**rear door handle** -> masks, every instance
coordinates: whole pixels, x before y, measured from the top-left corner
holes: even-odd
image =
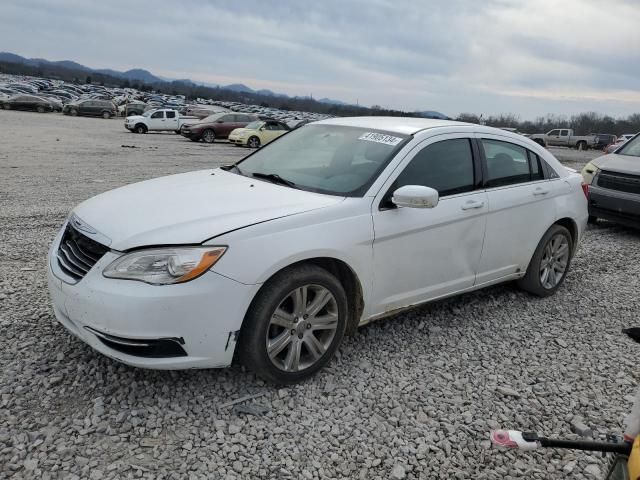
[[[534,196],[545,195],[549,193],[550,191],[550,189],[548,188],[542,187],[538,187],[534,189],[533,194]]]
[[[461,209],[463,210],[478,209],[484,207],[484,201],[469,200],[462,205],[461,204]]]

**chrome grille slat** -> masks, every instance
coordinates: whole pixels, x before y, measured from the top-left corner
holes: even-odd
[[[76,277],[82,278],[86,273],[69,264],[65,258],[58,253],[57,258],[60,265],[66,272],[71,274],[71,276]]]
[[[82,279],[109,249],[103,245],[86,236],[77,230],[72,225],[68,225],[65,231],[58,247],[57,258],[60,268],[69,276],[77,281]]]
[[[68,262],[78,269],[86,274],[89,270],[91,266],[84,264],[73,255],[66,244],[60,244],[59,254],[61,252]]]
[[[86,255],[84,255],[78,245],[71,242],[67,240],[65,243],[60,245],[60,249],[66,248],[70,249],[72,253],[77,259],[79,261],[85,265],[89,269],[95,264],[96,260]]]

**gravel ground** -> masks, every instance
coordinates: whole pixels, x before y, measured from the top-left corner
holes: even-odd
[[[366,479],[461,478],[598,478],[605,464],[601,456],[575,452],[505,452],[489,447],[488,430],[499,427],[536,430],[547,435],[571,436],[572,425],[582,421],[598,435],[619,430],[638,380],[634,351],[637,347],[619,333],[621,328],[637,324],[640,251],[637,232],[605,223],[589,229],[563,288],[553,298],[537,299],[506,285],[426,306],[365,327],[346,341],[329,367],[304,384],[278,390],[239,368],[176,372],[147,371],[123,366],[95,352],[71,336],[54,319],[47,296],[45,270],[46,248],[70,209],[81,200],[111,188],[142,179],[207,167],[241,157],[248,151],[223,144],[199,145],[172,134],[133,135],[125,131],[120,120],[90,119],[0,111],[2,146],[0,153],[0,365],[0,478],[84,479],[167,478],[247,479],[252,478],[357,478]],[[568,151],[574,164],[587,162],[586,154]],[[248,395],[261,395],[231,407],[224,405]]]

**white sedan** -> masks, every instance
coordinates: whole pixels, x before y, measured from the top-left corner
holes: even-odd
[[[93,197],[75,208],[51,245],[49,256],[49,286],[56,317],[69,331],[101,353],[133,366],[162,369],[223,367],[230,365],[234,356],[260,376],[277,383],[293,383],[311,375],[328,362],[345,336],[361,325],[416,305],[511,280],[539,297],[553,294],[562,284],[587,223],[587,202],[579,174],[564,168],[546,149],[522,136],[497,129],[449,121],[406,118],[363,117],[324,120],[298,128],[231,166],[176,175],[130,185]]]

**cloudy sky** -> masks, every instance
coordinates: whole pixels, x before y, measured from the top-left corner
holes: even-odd
[[[255,89],[266,88],[292,95],[309,95],[410,110],[437,110],[452,116],[464,112],[491,114],[514,113],[525,119],[549,113],[566,114],[593,111],[619,116],[640,111],[640,0],[318,0],[238,0],[156,0],[150,1],[22,0],[1,6],[0,50],[53,60],[74,60],[91,67],[121,69],[144,68],[157,75],[215,83],[243,83]]]

